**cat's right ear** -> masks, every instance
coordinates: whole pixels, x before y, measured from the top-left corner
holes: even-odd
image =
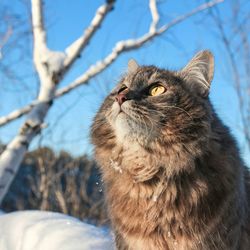
[[[208,96],[210,87],[214,72],[214,59],[213,54],[209,51],[207,49],[196,54],[184,68],[180,71],[181,77],[185,78],[184,79],[195,92],[204,97]]]
[[[130,59],[128,63],[128,73],[134,73],[139,67],[139,66],[135,60],[134,59]]]

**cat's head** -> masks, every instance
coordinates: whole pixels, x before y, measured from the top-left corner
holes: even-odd
[[[171,71],[165,70],[152,66],[140,66],[133,60],[129,61],[127,74],[121,80],[105,101],[97,115],[92,130],[92,135],[94,144],[100,144],[102,139],[105,142],[112,138],[119,144],[128,144],[136,142],[145,147],[149,147],[156,142],[159,143],[169,143],[180,142],[185,143],[199,138],[206,135],[210,127],[210,115],[211,109],[208,98],[210,86],[213,77],[214,63],[213,55],[208,51],[202,51],[194,56],[194,57],[181,71]]]

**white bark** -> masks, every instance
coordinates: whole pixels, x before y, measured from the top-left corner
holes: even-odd
[[[9,144],[0,157],[0,204],[4,197],[14,177],[30,143],[40,130],[50,105],[50,100],[53,99],[55,90],[55,84],[53,83],[51,75],[48,73],[49,63],[48,58],[47,60],[49,50],[47,49],[46,42],[46,34],[43,23],[42,6],[41,0],[32,0],[32,19],[34,39],[34,63],[40,79],[40,90],[37,99],[40,103],[33,107],[26,120],[22,126],[18,134]]]
[[[26,114],[34,107],[35,103],[36,102],[32,102],[32,103],[24,107],[17,110],[12,111],[11,113],[5,116],[1,117],[0,118],[0,127],[16,119],[21,117]]]
[[[160,18],[159,15],[157,8],[156,0],[150,0],[149,3],[149,7],[151,11],[152,20],[151,25],[149,31],[149,33],[151,33],[155,32],[157,28],[157,24],[158,24]]]
[[[182,16],[178,17],[171,22],[159,28],[157,26],[159,19],[159,15],[157,9],[156,0],[149,0],[149,7],[151,12],[152,20],[148,32],[136,39],[131,39],[123,41],[119,41],[114,47],[111,53],[102,60],[91,66],[83,75],[79,76],[76,80],[64,87],[56,91],[57,84],[72,65],[81,52],[86,46],[104,19],[108,12],[112,9],[114,1],[109,1],[98,9],[89,27],[87,28],[82,37],[79,38],[68,47],[65,52],[52,51],[47,48],[46,41],[46,33],[44,27],[42,11],[42,0],[31,0],[32,4],[32,17],[34,40],[34,62],[40,81],[40,90],[37,99],[31,104],[19,110],[17,110],[4,117],[0,118],[0,126],[5,124],[29,112],[26,120],[22,126],[18,134],[9,144],[0,157],[0,203],[5,195],[14,177],[31,141],[39,132],[43,126],[43,122],[52,103],[53,99],[57,98],[86,83],[92,78],[107,68],[110,64],[116,60],[121,53],[143,46],[146,42],[150,41],[155,37],[163,33],[175,25],[195,14],[211,7],[223,1],[224,0],[215,0],[202,5],[190,12]]]
[[[111,1],[110,3],[102,5],[97,9],[96,13],[89,26],[84,32],[84,34],[75,41],[69,46],[67,47],[65,51],[66,57],[64,61],[64,69],[67,70],[74,62],[80,54],[80,53],[88,44],[90,40],[100,26],[104,19],[108,13],[113,7],[115,1]]]

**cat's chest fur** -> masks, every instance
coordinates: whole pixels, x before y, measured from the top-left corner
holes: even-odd
[[[174,166],[176,154],[173,149],[168,155],[165,151],[164,157],[158,154],[149,153],[136,144],[127,144],[130,146],[124,147],[114,147],[108,156],[102,158],[103,174],[104,181],[106,185],[106,197],[109,208],[110,217],[112,221],[115,232],[122,232],[122,240],[116,240],[128,245],[119,247],[118,249],[141,249],[145,250],[158,249],[176,249],[180,250],[197,249],[228,249],[228,245],[223,245],[221,238],[224,235],[229,235],[232,228],[232,234],[241,227],[240,222],[234,229],[230,225],[235,219],[237,209],[240,211],[240,203],[236,204],[238,206],[227,207],[228,201],[242,195],[237,193],[231,193],[231,198],[227,197],[228,190],[224,190],[223,186],[227,181],[234,182],[229,175],[223,177],[221,172],[214,173],[214,182],[208,179],[207,173],[202,173],[194,170],[190,175],[181,175],[178,177],[168,178],[166,174],[162,172],[161,168],[165,170]],[[234,242],[230,242],[231,249],[235,249],[238,242],[236,239]],[[210,156],[209,164],[213,165],[213,157]],[[217,179],[220,175],[220,187],[217,188],[218,183]],[[187,159],[184,164],[193,165]],[[202,168],[211,169],[206,165],[198,167]],[[211,248],[214,244],[220,246],[219,248]],[[231,216],[232,222],[227,218]],[[230,210],[235,211],[232,215]]]
[[[140,181],[145,181],[152,178],[156,173],[159,169],[160,165],[160,160],[158,156],[154,154],[151,154],[144,149],[137,143],[132,143],[128,142],[122,147],[117,146],[113,149],[110,157],[109,164],[110,162],[110,167],[117,171],[121,174],[123,174],[125,178],[130,178],[131,181],[135,183]]]
[[[191,249],[196,249],[192,245],[200,245],[199,234],[190,241],[184,235],[185,230],[191,233],[190,228],[186,228],[185,221],[189,209],[191,209],[193,201],[197,202],[201,193],[205,192],[207,185],[200,180],[195,181],[201,186],[189,190],[192,194],[192,201],[185,204],[186,208],[182,207],[182,211],[178,211],[180,208],[177,204],[179,199],[183,199],[185,197],[179,197],[180,187],[174,181],[165,179],[161,169],[165,169],[173,163],[173,159],[166,156],[165,158],[157,154],[150,153],[141,148],[138,144],[128,144],[129,146],[121,148],[117,147],[113,149],[109,159],[105,159],[107,164],[103,175],[107,190],[107,201],[109,205],[110,214],[115,230],[123,232],[123,238],[126,234],[125,242],[129,242],[129,249],[188,249],[187,246]],[[189,226],[194,226],[191,222]]]

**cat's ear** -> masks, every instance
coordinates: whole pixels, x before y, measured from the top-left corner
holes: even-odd
[[[214,58],[211,52],[207,50],[205,50],[196,54],[190,61],[181,71],[181,75],[188,84],[199,94],[204,97],[208,96],[211,83],[214,73]]]
[[[134,73],[139,67],[139,66],[135,60],[134,59],[130,59],[128,63],[128,73]]]

